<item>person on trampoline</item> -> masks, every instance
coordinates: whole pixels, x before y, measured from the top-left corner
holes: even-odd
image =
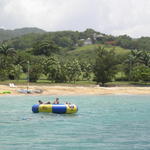
[[[40,99],[38,102],[40,104],[51,104],[50,101],[46,102],[42,102]]]
[[[59,104],[59,98],[55,98],[57,99],[52,103],[55,104]]]

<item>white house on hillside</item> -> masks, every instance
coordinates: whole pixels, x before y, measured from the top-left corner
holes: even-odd
[[[86,38],[88,39],[84,40],[84,45],[88,45],[92,44],[92,42],[91,38]]]

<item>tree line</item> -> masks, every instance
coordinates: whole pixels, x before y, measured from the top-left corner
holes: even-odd
[[[97,46],[95,56],[92,61],[79,59],[75,57],[66,59],[62,56],[61,52],[61,48],[54,42],[50,40],[46,40],[42,41],[39,40],[33,44],[32,49],[28,49],[25,51],[19,51],[11,47],[6,43],[2,43],[0,47],[0,80],[7,80],[9,79],[14,80],[19,80],[22,73],[27,73],[27,62],[30,61],[30,67],[29,78],[30,82],[37,82],[43,74],[49,81],[56,83],[61,83],[74,82],[81,80],[92,81],[96,81],[100,85],[104,86],[106,82],[118,80],[127,81],[141,81],[146,82],[150,81],[150,52],[145,50],[131,50],[128,54],[121,57],[112,49],[114,48],[108,50],[107,47]],[[123,73],[123,76],[117,77],[117,73]]]

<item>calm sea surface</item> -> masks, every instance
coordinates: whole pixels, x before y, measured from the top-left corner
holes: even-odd
[[[36,103],[40,99],[46,101],[50,99],[53,100],[56,96],[0,96],[0,150],[65,150],[69,149],[74,150],[150,150],[150,95],[143,96],[143,95],[138,96],[134,95],[122,95],[88,96],[59,96],[61,102],[69,101],[78,105],[79,109],[78,113],[70,115],[68,114],[61,114],[41,113],[33,114],[31,110],[32,105]]]

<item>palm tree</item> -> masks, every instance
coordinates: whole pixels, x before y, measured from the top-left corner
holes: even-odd
[[[140,62],[144,64],[146,66],[150,66],[150,52],[143,50],[145,51],[141,51]]]
[[[0,64],[1,72],[5,72],[6,79],[8,77],[11,70],[13,63],[14,65],[16,53],[14,49],[9,47],[8,45],[4,43],[4,45],[3,43],[0,47]]]
[[[128,55],[128,59],[124,62],[127,64],[126,73],[127,73],[129,77],[129,81],[131,78],[131,72],[134,67],[140,65],[141,63],[145,65],[146,66],[148,66],[150,62],[150,54],[148,52],[139,50],[132,50],[129,56]]]
[[[0,54],[1,54],[7,57],[8,56],[14,56],[16,53],[14,49],[15,48],[11,48],[6,44],[5,43],[1,45],[0,48]]]

